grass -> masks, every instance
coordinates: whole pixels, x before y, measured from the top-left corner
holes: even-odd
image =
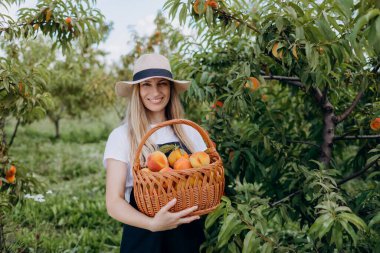
[[[57,140],[53,138],[54,134],[54,125],[46,119],[29,125],[20,126],[15,140],[9,152],[12,158],[33,173],[43,186],[43,192],[33,193],[44,195],[45,202],[38,202],[32,199],[27,199],[15,207],[7,218],[7,244],[12,252],[119,252],[122,228],[121,224],[108,216],[105,206],[105,171],[102,164],[102,157],[107,138],[112,129],[118,125],[118,119],[111,112],[99,118],[84,117],[76,120],[61,120],[61,138]],[[7,136],[11,135],[15,121],[10,121],[6,128]]]

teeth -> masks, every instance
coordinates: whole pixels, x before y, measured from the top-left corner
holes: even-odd
[[[151,99],[149,100],[153,103],[158,103],[162,101],[162,98],[158,99]]]

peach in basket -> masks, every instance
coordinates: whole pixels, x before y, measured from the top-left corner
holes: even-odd
[[[190,120],[180,119],[176,119],[163,122],[150,129],[141,141],[137,149],[133,166],[134,190],[134,195],[139,210],[149,216],[152,217],[165,205],[172,199],[176,197],[177,201],[171,211],[176,212],[197,205],[198,209],[190,215],[201,215],[206,214],[216,209],[219,204],[224,191],[225,184],[223,163],[211,140],[206,132],[198,125]],[[155,153],[147,163],[148,167],[152,172],[146,173],[140,163],[141,152],[146,140],[156,131],[161,128],[172,124],[185,124],[191,126],[199,132],[206,144],[207,148],[205,151],[192,154],[189,159],[183,153],[173,164],[173,169],[169,168],[169,160],[167,164],[161,153]]]

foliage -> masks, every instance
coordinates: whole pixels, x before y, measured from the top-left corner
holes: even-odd
[[[181,58],[182,64],[175,68],[193,82],[185,98],[190,114],[195,110],[204,110],[196,114],[218,145],[218,150],[224,159],[228,185],[223,206],[208,218],[212,220],[207,227],[208,239],[203,248],[207,252],[259,252],[284,251],[307,252],[311,251],[330,252],[335,249],[350,252],[372,252],[378,249],[379,229],[368,225],[378,212],[378,179],[379,157],[373,153],[377,151],[376,143],[380,137],[370,126],[370,121],[380,115],[379,85],[380,77],[379,39],[377,31],[380,20],[379,7],[377,1],[324,1],[319,4],[309,0],[290,1],[216,1],[216,5],[200,0],[196,4],[192,1],[168,0],[165,5],[170,15],[188,23],[199,36],[193,41],[185,41],[189,54]],[[373,201],[364,203],[365,196],[371,196]],[[253,77],[258,80],[257,87],[252,86]],[[250,189],[250,195],[240,188]]]
[[[10,151],[10,155],[31,168],[33,176],[43,183],[43,188],[35,189],[13,208],[4,219],[6,223],[5,229],[8,251],[13,252],[74,252],[118,252],[122,229],[119,223],[108,216],[105,205],[104,197],[105,193],[105,171],[101,163],[106,138],[113,127],[117,122],[117,118],[112,113],[108,112],[94,122],[89,116],[81,119],[62,119],[62,139],[52,139],[49,133],[55,128],[45,119],[21,127],[14,146]],[[12,128],[8,127],[6,132],[11,132]],[[90,130],[92,137],[87,136]],[[39,198],[45,201],[38,202]]]
[[[25,46],[21,51],[19,45],[24,46],[31,42],[39,35],[50,38],[52,42],[52,48],[61,48],[63,55],[71,49],[72,41],[77,40],[87,48],[91,45],[100,42],[109,27],[105,25],[103,15],[97,10],[91,7],[94,1],[90,2],[86,0],[80,1],[63,1],[41,0],[37,2],[36,8],[27,8],[19,9],[17,21],[4,13],[0,13],[0,45],[7,55],[0,58],[0,178],[1,182],[0,189],[0,202],[2,206],[0,213],[0,251],[4,251],[4,218],[8,211],[23,199],[23,195],[36,189],[38,184],[34,177],[27,175],[28,168],[7,154],[9,148],[4,130],[7,117],[14,116],[24,123],[29,123],[37,119],[44,117],[47,109],[51,109],[54,106],[51,95],[46,91],[50,81],[48,62],[52,61],[54,53],[50,55],[49,48],[45,48],[38,52],[29,51]],[[8,0],[0,2],[1,6],[6,8],[13,4],[19,4],[25,1]],[[10,168],[16,165],[17,173],[9,177]],[[11,141],[13,141],[16,131],[13,132]]]

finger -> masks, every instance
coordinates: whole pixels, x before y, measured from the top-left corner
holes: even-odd
[[[161,208],[162,211],[169,211],[169,209],[173,207],[176,203],[176,198],[173,199],[166,204],[166,205]]]
[[[181,218],[179,221],[180,224],[189,223],[195,220],[201,219],[200,218],[200,216],[194,215],[196,216],[184,217],[186,218]]]
[[[183,217],[188,215],[198,209],[198,206],[194,206],[183,210],[176,213],[178,217]]]

